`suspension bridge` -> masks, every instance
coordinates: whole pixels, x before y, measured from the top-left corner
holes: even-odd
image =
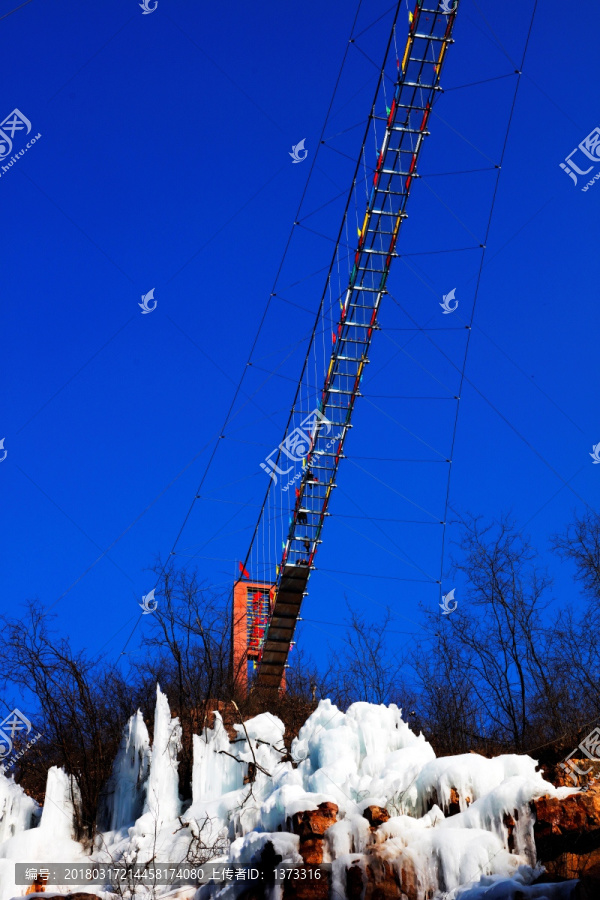
[[[302,604],[324,530],[348,434],[375,332],[379,329],[378,317],[392,263],[398,256],[398,242],[412,187],[419,174],[419,160],[428,132],[428,127],[455,21],[458,3],[448,10],[444,2],[436,9],[430,0],[417,0],[409,21],[405,46],[399,50],[396,24],[401,5],[397,6],[352,182],[312,333],[282,442],[261,466],[270,478],[253,537],[234,588],[232,658],[234,676],[239,692],[247,691],[251,666],[252,685],[268,693],[284,687],[287,662]],[[346,264],[348,284],[342,285],[341,271]],[[288,530],[282,533],[281,523],[287,520]]]

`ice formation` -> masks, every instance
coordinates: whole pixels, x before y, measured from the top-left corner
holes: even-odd
[[[332,887],[343,895],[347,867],[351,865],[363,870],[375,861],[410,878],[417,900],[445,896],[454,900],[508,900],[519,891],[525,899],[567,900],[573,884],[532,886],[536,874],[530,802],[540,796],[566,797],[573,789],[556,787],[545,781],[534,760],[526,756],[508,755],[489,760],[474,753],[438,759],[425,738],[412,732],[397,707],[355,703],[344,713],[323,699],[292,741],[291,760],[283,744],[284,724],[268,712],[235,726],[236,738],[231,742],[218,712],[211,727],[194,736],[192,784],[181,790],[176,766],[182,731],[158,687],[152,747],[140,712],[133,716],[126,728],[107,791],[107,827],[91,851],[93,859],[132,862],[225,861],[232,865],[256,865],[269,842],[282,860],[300,864],[300,838],[291,832],[290,817],[328,802],[338,805],[337,821],[324,832],[324,861],[332,863]],[[77,788],[62,770],[50,769],[44,810],[37,826],[36,804],[3,775],[0,784],[0,900],[25,893],[14,885],[14,869],[7,861],[76,860],[90,852],[72,840],[72,825],[77,799]],[[363,814],[369,805],[385,808],[392,818],[372,830]],[[236,886],[221,888],[219,897],[236,897]],[[198,900],[216,894],[209,884],[199,890]],[[507,816],[516,822],[509,836]],[[180,795],[193,798],[182,804]]]
[[[48,770],[44,807],[40,818],[36,814],[37,803],[32,810],[21,797],[17,801],[25,812],[20,821],[29,826],[20,830],[14,829],[12,836],[0,843],[0,895],[3,900],[25,894],[26,888],[15,884],[15,863],[51,864],[57,861],[77,863],[87,861],[89,857],[80,843],[74,840],[76,811],[80,801],[79,790],[74,779],[56,766]],[[0,779],[0,795],[6,790],[6,782],[15,787],[3,774]],[[4,826],[4,815],[0,820],[0,834]],[[69,886],[56,886],[57,891],[64,887],[65,894]],[[28,808],[34,815],[27,816]]]
[[[157,819],[160,823],[175,820],[180,812],[178,773],[178,753],[181,748],[181,727],[177,718],[172,719],[168,702],[157,684],[157,697],[154,722],[154,736],[150,764],[150,768],[145,801],[144,812]]]
[[[24,792],[20,786],[14,783],[12,775],[8,778],[3,775],[0,781],[0,845],[16,833],[24,831],[33,827],[36,814],[39,809],[38,804]]]
[[[243,781],[242,768],[237,760],[226,755],[223,751],[230,752],[230,742],[220,714],[217,710],[213,728],[204,730],[201,736],[193,735],[193,759],[192,794],[194,803],[219,799],[222,795],[242,787]]]
[[[48,772],[46,786],[45,799],[39,826],[40,830],[56,836],[59,840],[63,839],[70,840],[75,837],[76,829],[76,812],[80,802],[80,795],[78,786],[74,778],[66,774],[64,770],[57,767],[51,767]]]
[[[119,751],[115,760],[111,777],[106,794],[106,807],[105,818],[107,830],[116,831],[133,824],[143,811],[146,789],[146,783],[150,766],[150,742],[147,729],[140,710],[130,719],[124,731]]]

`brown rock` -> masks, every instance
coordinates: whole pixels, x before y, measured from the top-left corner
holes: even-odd
[[[400,883],[394,870],[388,862],[383,862],[379,861],[376,866],[367,865],[366,869],[367,875],[367,882],[364,895],[364,900],[399,900],[406,895],[411,900],[416,900],[416,894],[403,894],[404,885],[400,886]]]
[[[401,874],[401,881],[402,897],[406,896],[410,900],[419,900],[421,895],[417,873],[413,863],[407,859],[403,864]]]
[[[536,821],[534,832],[537,840],[550,840],[554,838],[565,838],[572,835],[577,836],[584,832],[591,834],[597,833],[600,838],[600,791],[590,791],[574,794],[562,799],[552,798],[546,795],[532,802],[536,816]]]
[[[304,861],[308,865],[320,865],[323,861],[323,851],[324,839],[320,836],[310,836],[303,839],[300,844],[299,851]]]
[[[65,895],[53,895],[56,897],[62,897],[66,900],[98,900],[98,896],[99,895],[85,892],[75,892],[73,893],[69,893]],[[30,893],[28,890],[26,893]]]
[[[595,784],[600,778],[600,761],[585,758],[581,759],[572,759],[573,764],[584,774],[581,774],[566,763],[564,769],[560,763],[549,765],[544,765],[541,767],[545,779],[551,782],[554,786],[559,787],[565,786],[570,788],[577,787],[587,787]]]
[[[503,823],[508,832],[508,848],[511,853],[515,850],[514,832],[516,825],[516,820],[518,820],[518,811],[514,810],[515,814],[514,818],[510,814],[506,813],[503,818]]]
[[[294,879],[286,880],[283,887],[283,900],[330,900],[331,894],[331,878],[329,874],[325,872],[321,873],[322,877],[318,879],[310,878],[307,871],[307,879]]]
[[[283,890],[282,896],[283,900],[329,900],[331,893],[331,877],[329,873],[321,870],[319,873],[320,877],[316,878],[314,867],[309,868],[307,864],[305,877],[285,879],[282,884]],[[265,900],[265,896],[270,896],[270,891],[275,882],[275,875],[274,871],[282,861],[282,856],[276,852],[272,842],[267,840],[263,848],[257,865],[261,875],[261,880],[250,884],[248,888],[239,895],[239,900]],[[303,867],[299,866],[293,868],[301,871]]]
[[[548,873],[553,877],[567,879],[575,879],[586,876],[600,865],[600,850],[589,853],[562,853],[555,857],[544,862],[545,867]],[[600,891],[597,896],[600,898]]]
[[[370,826],[376,828],[388,821],[390,816],[386,809],[379,806],[371,805],[364,810],[363,815],[368,821]]]
[[[292,817],[292,831],[300,837],[299,851],[306,865],[317,865],[323,862],[323,847],[324,841],[323,836],[326,830],[337,821],[338,806],[330,802],[324,802],[315,810],[299,812]]]
[[[451,787],[449,803],[444,808],[444,814],[451,816],[461,812],[460,796],[456,788]],[[466,797],[464,801],[468,807],[472,802],[470,797]]]
[[[346,896],[347,900],[362,900],[363,894],[363,874],[361,868],[355,864],[346,870]]]
[[[193,733],[199,734],[204,727],[214,727],[215,719],[214,713],[218,711],[221,715],[224,727],[230,740],[233,741],[237,739],[238,735],[233,725],[240,721],[239,717],[239,713],[231,701],[224,701],[213,699],[209,699],[202,706],[194,707],[189,710],[189,717]],[[174,710],[174,714],[177,714],[181,716],[181,712]],[[184,721],[187,721],[187,717],[184,717]]]
[[[66,895],[65,900],[98,900],[98,895],[84,892],[74,892]]]
[[[365,864],[364,868],[358,865],[358,860],[354,860],[346,872],[346,900],[423,900],[423,891],[419,884],[418,874],[410,859],[405,859],[399,876],[390,862],[382,858],[375,852],[369,852],[363,859]],[[431,894],[426,892],[426,898]]]
[[[575,878],[590,874],[596,867],[600,867],[600,790],[595,788],[584,792],[572,795],[561,800],[546,796],[533,801],[532,805],[536,818],[534,826],[534,838],[539,859],[551,874],[568,878]]]
[[[295,814],[292,819],[292,827],[293,833],[299,835],[302,843],[303,836],[314,835],[323,835],[326,830],[337,821],[338,806],[334,803],[330,802],[325,802],[320,804],[316,810],[304,811]]]

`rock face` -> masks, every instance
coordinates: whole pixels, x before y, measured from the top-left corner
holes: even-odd
[[[511,853],[515,851],[515,844],[514,833],[517,823],[514,817],[508,813],[505,813],[503,817],[503,823],[507,831],[508,839],[507,837],[508,848]],[[515,809],[515,815],[518,821],[518,814]]]
[[[449,803],[442,806],[444,813],[450,816],[460,813],[461,809],[460,796],[458,791],[454,786],[450,790],[450,796]],[[463,799],[465,804],[468,808],[472,802],[471,797],[467,796]]]
[[[545,796],[533,801],[532,805],[536,818],[534,834],[538,857],[549,873],[567,878],[587,877],[588,882],[600,876],[600,788],[596,788],[560,799]],[[596,884],[597,896],[600,897],[600,878]]]
[[[372,828],[376,828],[390,819],[390,816],[386,809],[378,806],[369,806],[364,810],[363,815],[368,821]]]
[[[317,865],[323,862],[324,832],[337,821],[338,806],[331,802],[324,802],[319,805],[317,810],[307,811],[296,813],[292,818],[292,832],[300,837],[299,852],[307,865]]]
[[[332,895],[331,888],[331,879],[324,874],[322,878],[318,880],[294,881],[286,881],[283,889],[282,900],[330,900]],[[261,895],[260,900],[264,900],[264,895]]]
[[[412,867],[403,868],[401,882],[390,863],[371,857],[371,862],[366,864],[366,879],[359,865],[352,865],[347,869],[346,880],[346,897],[350,900],[419,900],[420,895],[416,873]]]
[[[374,870],[371,866],[367,866],[367,882],[364,895],[364,900],[399,900],[405,896],[410,900],[416,900],[417,896],[416,892],[411,890],[411,883],[403,877],[402,888],[399,883],[397,876],[390,864],[386,862]]]
[[[292,832],[299,836],[299,852],[307,866],[316,866],[323,862],[325,840],[324,835],[327,829],[336,822],[339,808],[335,803],[325,802],[320,804],[316,810],[298,812],[292,816]],[[318,879],[294,880],[286,881],[283,887],[283,900],[328,900],[331,893],[331,882],[330,877],[324,876]]]
[[[541,766],[545,778],[557,787],[578,787],[585,788],[592,787],[600,778],[600,761],[583,758],[572,758],[568,762]]]
[[[233,741],[238,737],[234,725],[240,721],[239,716],[239,712],[231,701],[222,701],[210,699],[202,707],[198,707],[191,710],[191,717],[195,734],[199,733],[205,728],[214,728],[217,718],[217,714],[230,740]]]

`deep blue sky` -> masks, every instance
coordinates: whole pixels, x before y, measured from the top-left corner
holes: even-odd
[[[287,153],[303,138],[312,161],[357,7],[345,2],[214,4],[159,0],[157,11],[145,16],[135,0],[32,2],[1,21],[3,56],[1,118],[18,107],[42,136],[0,179],[3,216],[1,325],[3,385],[0,430],[8,455],[0,465],[3,504],[2,606],[14,613],[27,597],[55,607],[59,630],[80,645],[116,658],[140,611],[136,605],[154,582],[146,570],[157,554],[167,555],[194,493],[242,372],[276,274],[308,173],[309,161],[295,166]],[[597,70],[598,4],[583,0],[575,13],[557,0],[546,0],[537,11],[502,172],[478,298],[453,462],[451,505],[490,517],[511,511],[546,553],[547,539],[584,505],[560,480],[596,507],[600,472],[588,455],[600,438],[598,407],[598,227],[600,184],[582,194],[559,168],[560,161],[600,122]],[[383,481],[428,511],[443,513],[446,466],[383,461],[379,458],[415,458],[423,449],[397,422],[445,453],[450,446],[455,403],[447,400],[391,400],[389,395],[449,396],[459,375],[422,336],[395,330],[412,325],[389,297],[385,300],[364,387],[346,452],[360,463],[343,465],[298,638],[319,659],[343,631],[334,625],[344,614],[345,597],[375,621],[390,604],[401,630],[418,632],[419,605],[436,608],[438,587],[390,579],[422,576],[399,559],[403,552],[435,579],[440,569],[440,526],[366,522],[364,517],[423,518]],[[505,74],[511,77],[447,92],[437,104],[400,247],[405,253],[471,247],[484,237],[495,172],[448,176],[441,173],[492,166],[499,159],[532,3],[462,1],[442,83],[448,90]],[[259,462],[281,439],[312,318],[291,304],[273,303],[253,359],[268,372],[281,365],[223,439],[202,492],[178,548],[210,584],[228,588],[247,547],[266,484]],[[463,358],[464,328],[473,302],[479,250],[410,257],[396,263],[388,288],[420,324],[445,330],[428,333],[457,364]],[[385,2],[372,0],[360,11],[358,31],[383,16],[349,51],[328,133],[354,157],[378,73],[364,54],[380,62],[392,14]],[[323,285],[323,274],[286,289],[328,263],[332,244],[297,228],[279,281],[282,296],[315,311]],[[310,185],[307,212],[348,187],[346,159],[325,147]],[[578,602],[569,571],[551,561],[558,605]],[[455,315],[443,316],[438,303],[452,287],[461,303]],[[159,305],[151,315],[142,315],[137,302],[152,287]],[[267,374],[252,371],[243,389],[252,393]],[[333,238],[340,208],[333,203],[326,227]],[[402,12],[398,40],[404,45],[408,17]],[[1,0],[0,16],[19,4]]]

